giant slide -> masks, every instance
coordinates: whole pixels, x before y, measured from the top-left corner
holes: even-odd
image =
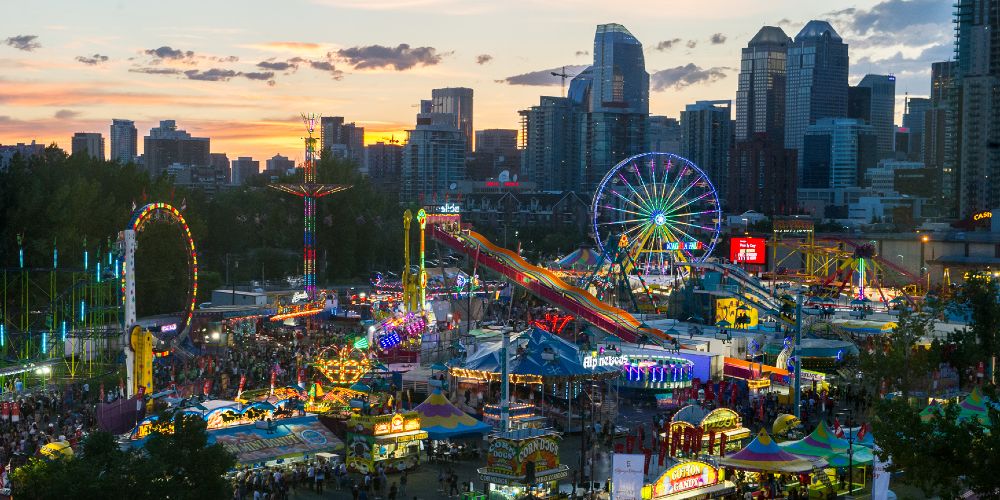
[[[467,231],[455,234],[433,225],[429,229],[429,236],[454,250],[476,258],[480,264],[506,277],[538,297],[570,314],[574,314],[602,330],[629,342],[639,342],[644,336],[649,341],[664,340],[671,341],[671,337],[660,330],[646,326],[628,312],[600,301],[584,289],[568,284],[548,270],[529,263],[514,252],[497,246],[478,233]]]

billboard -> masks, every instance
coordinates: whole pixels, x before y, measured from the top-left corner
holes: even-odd
[[[766,263],[766,240],[762,238],[748,237],[733,237],[730,241],[730,261],[734,263],[741,263],[762,265]]]
[[[757,309],[736,298],[716,298],[715,319],[717,324],[722,321],[728,322],[728,328],[736,328],[740,329],[757,327],[759,320],[759,315]]]

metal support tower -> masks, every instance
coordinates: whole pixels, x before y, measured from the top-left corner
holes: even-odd
[[[304,201],[304,237],[303,262],[304,288],[310,299],[314,299],[317,284],[316,271],[316,200],[324,196],[348,189],[352,185],[336,185],[320,184],[316,182],[316,144],[318,139],[314,135],[316,118],[314,114],[303,114],[302,118],[307,131],[305,139],[305,158],[303,164],[303,182],[295,184],[271,184],[270,187],[298,196],[302,197]]]

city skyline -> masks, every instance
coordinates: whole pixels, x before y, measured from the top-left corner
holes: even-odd
[[[579,2],[571,8],[516,2],[502,4],[440,0],[404,0],[369,4],[352,0],[293,2],[274,12],[261,3],[240,6],[176,2],[170,11],[150,13],[147,6],[96,2],[84,5],[46,1],[36,9],[18,13],[18,23],[0,32],[0,65],[7,75],[0,79],[0,143],[55,142],[66,149],[74,132],[98,132],[107,137],[112,118],[135,120],[140,138],[161,120],[172,120],[196,136],[212,138],[212,152],[265,159],[279,153],[302,160],[300,111],[347,118],[366,128],[365,143],[405,138],[405,130],[412,129],[415,107],[433,88],[470,87],[476,92],[476,129],[518,128],[518,111],[536,104],[540,95],[562,96],[561,79],[550,74],[555,68],[575,75],[592,61],[594,26],[610,22],[623,24],[642,44],[650,79],[649,113],[677,118],[684,106],[698,100],[735,99],[740,51],[763,25],[779,26],[791,37],[810,19],[828,19],[851,47],[850,83],[857,84],[866,72],[897,75],[897,98],[929,96],[930,63],[952,57],[951,7],[928,0],[867,1],[804,5],[794,2],[680,2],[666,11],[649,2],[635,2],[627,13],[598,2]],[[192,14],[221,22],[191,22]],[[898,123],[904,106],[896,104]]]

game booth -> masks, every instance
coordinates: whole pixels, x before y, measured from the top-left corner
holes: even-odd
[[[257,402],[245,405],[236,401],[222,400],[210,400],[177,411],[181,414],[198,416],[206,421],[209,444],[220,444],[235,456],[239,465],[268,466],[308,459],[319,453],[329,453],[343,449],[343,442],[324,426],[315,415],[297,411],[289,400],[283,400],[277,403]],[[152,432],[172,433],[173,422],[161,422],[157,415],[144,418],[126,437],[127,444],[134,448],[143,447]]]
[[[698,405],[689,405],[682,408],[673,416],[669,425],[669,436],[660,435],[667,438],[672,451],[689,455],[695,455],[705,452],[710,455],[724,455],[741,449],[751,435],[750,430],[742,425],[742,420],[738,413],[731,409],[723,407],[712,410],[708,410]]]
[[[487,456],[487,466],[478,469],[479,478],[488,485],[488,498],[492,500],[515,500],[531,494],[534,498],[546,498],[558,492],[558,481],[568,476],[569,466],[560,464],[559,449],[560,434],[553,431],[526,428],[518,430],[498,433],[491,435]]]
[[[354,415],[348,420],[346,440],[347,450],[346,464],[350,471],[361,473],[374,472],[379,464],[387,471],[400,471],[412,468],[427,461],[427,457],[424,440],[428,439],[428,433],[421,429],[421,422],[417,412],[410,411],[383,415],[370,416],[366,415]]]

